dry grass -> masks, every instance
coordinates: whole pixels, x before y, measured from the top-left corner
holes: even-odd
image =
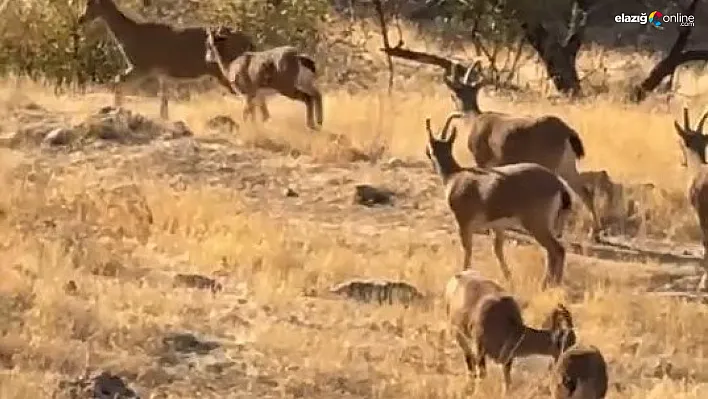
[[[61,379],[74,378],[86,368],[114,370],[155,397],[454,398],[463,398],[472,393],[459,350],[444,333],[444,317],[437,299],[448,277],[458,269],[461,255],[433,175],[421,168],[388,173],[376,166],[347,166],[348,154],[327,135],[343,135],[362,151],[384,144],[390,156],[423,161],[424,117],[431,116],[439,126],[450,108],[449,95],[439,87],[430,85],[389,98],[382,93],[355,96],[334,92],[325,96],[325,131],[314,136],[304,130],[304,108],[276,97],[270,100],[274,118],[267,128],[236,133],[242,144],[227,143],[199,159],[187,158],[169,174],[157,173],[180,161],[178,153],[159,153],[155,145],[64,153],[3,150],[0,230],[4,239],[0,254],[0,397],[10,399],[50,397]],[[536,324],[558,300],[571,304],[581,341],[598,346],[610,363],[612,398],[698,398],[707,396],[708,311],[704,306],[648,296],[643,291],[664,269],[569,256],[568,288],[542,293],[538,292],[543,256],[535,247],[509,247],[517,294],[529,302],[524,315]],[[668,193],[644,204],[653,213],[646,232],[661,232],[674,239],[696,238],[695,221],[681,198],[686,183],[669,115],[643,108],[632,108],[600,99],[586,105],[514,104],[484,95],[481,108],[530,114],[553,113],[566,119],[581,132],[589,154],[581,169],[606,169],[621,182],[652,182]],[[402,277],[436,299],[432,306],[412,307],[366,305],[321,297],[330,285],[354,276]],[[106,92],[57,97],[39,85],[24,84],[19,90],[8,83],[2,90],[2,132],[11,132],[27,120],[20,118],[15,105],[30,98],[67,123],[76,123],[112,99]],[[368,210],[347,205],[350,184],[364,180],[406,186],[414,207],[401,210]],[[240,114],[239,102],[214,94],[171,105],[172,116],[185,121],[200,136],[206,136],[208,119],[219,114]],[[176,359],[160,342],[167,333],[189,331],[219,341],[222,347],[210,355]],[[515,367],[514,398],[544,396],[545,365],[529,359]],[[171,276],[178,272],[217,275],[225,288],[219,294],[172,287]],[[501,277],[485,237],[475,249],[475,267],[496,278]],[[263,135],[305,155],[294,159],[253,149]],[[499,397],[500,370],[492,365],[489,378],[479,385],[476,398]],[[132,99],[127,107],[148,116],[157,117],[156,99]],[[294,206],[276,194],[288,182],[295,184],[303,199]],[[225,176],[187,169],[188,163],[233,167]],[[458,158],[470,162],[462,145],[457,145]],[[63,289],[73,279],[78,291],[69,294]]]

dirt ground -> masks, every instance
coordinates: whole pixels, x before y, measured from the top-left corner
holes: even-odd
[[[444,203],[442,185],[423,156],[423,117],[428,113],[440,122],[448,110],[444,91],[389,101],[379,94],[356,97],[335,93],[327,97],[324,131],[305,132],[303,109],[284,100],[270,99],[274,120],[261,128],[231,127],[219,115],[241,115],[234,101],[215,95],[170,104],[173,123],[158,122],[156,99],[132,98],[124,110],[102,109],[112,99],[107,92],[56,96],[39,85],[5,86],[0,101],[3,189],[0,193],[0,262],[0,398],[74,397],[88,383],[81,377],[110,371],[145,398],[470,398],[474,384],[467,380],[461,353],[446,331],[440,296],[447,278],[460,269],[461,253],[453,221]],[[507,252],[514,277],[513,292],[525,302],[524,318],[537,326],[553,306],[562,301],[572,311],[580,341],[600,348],[610,367],[610,398],[699,398],[708,396],[708,309],[699,301],[659,295],[652,291],[688,292],[696,284],[697,234],[694,218],[682,200],[683,180],[668,116],[641,109],[619,110],[615,104],[605,103],[575,107],[524,105],[530,115],[540,108],[566,117],[581,131],[589,155],[583,169],[607,169],[616,181],[628,184],[654,182],[657,188],[638,200],[641,216],[636,235],[612,237],[615,245],[593,246],[583,239],[588,215],[579,210],[568,237],[570,250],[564,287],[540,293],[544,254],[534,245],[508,243]],[[334,295],[329,288],[350,278],[387,278],[412,283],[425,297],[414,305],[366,303]],[[527,358],[514,365],[513,398],[547,397],[547,358]],[[487,236],[475,236],[474,267],[503,283]],[[366,206],[353,202],[357,184],[373,184],[395,193],[389,205]],[[499,398],[501,369],[491,364],[489,377],[478,385],[475,398]],[[485,96],[483,107],[503,107],[500,101]],[[656,128],[653,141],[644,139],[648,125]],[[215,280],[201,285],[190,273]],[[461,161],[469,162],[463,148],[456,148]],[[611,129],[618,131],[611,141],[604,134]]]

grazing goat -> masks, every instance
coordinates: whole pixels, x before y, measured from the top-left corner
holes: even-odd
[[[600,351],[594,346],[583,346],[576,344],[562,353],[554,366],[551,378],[550,390],[553,399],[600,399],[605,398],[608,387],[607,365]]]
[[[323,121],[322,98],[321,92],[315,83],[316,67],[314,60],[307,56],[298,52],[296,48],[289,46],[282,46],[262,51],[248,51],[230,63],[226,63],[222,58],[222,42],[228,38],[209,31],[205,42],[206,52],[204,57],[207,62],[216,64],[224,78],[233,85],[232,91],[244,94],[246,98],[246,105],[243,116],[244,120],[254,118],[256,101],[261,110],[263,122],[270,118],[265,101],[264,92],[269,89],[274,90],[282,95],[291,99],[304,102],[306,106],[308,128],[319,129]],[[317,123],[315,126],[315,112]]]
[[[564,306],[558,305],[549,316],[550,329],[535,329],[525,325],[517,301],[509,295],[496,283],[471,270],[456,273],[448,282],[445,291],[446,312],[456,340],[463,352],[468,371],[472,376],[482,378],[486,375],[486,356],[503,366],[503,391],[507,391],[511,383],[510,375],[513,359],[533,355],[551,356],[555,361],[565,349],[575,344],[576,338],[570,313]],[[475,347],[474,354],[471,345],[472,341]]]
[[[222,85],[229,87],[229,83],[224,78],[216,66],[206,63],[204,59],[206,30],[202,27],[176,28],[165,24],[150,22],[140,22],[132,19],[119,9],[113,0],[87,0],[85,12],[80,16],[78,22],[82,25],[99,18],[105,22],[127,66],[125,70],[118,74],[114,79],[114,106],[119,107],[122,103],[122,84],[131,81],[135,83],[153,75],[158,78],[161,101],[160,117],[168,119],[167,79],[176,80],[197,80],[209,76],[215,77]],[[221,55],[228,63],[244,52],[255,49],[252,40],[246,34],[223,28],[222,35],[227,38]]]
[[[679,138],[683,155],[682,165],[689,169],[691,176],[688,189],[688,198],[698,218],[702,234],[702,241],[704,249],[704,255],[702,263],[703,275],[696,290],[706,290],[708,283],[708,167],[706,163],[706,153],[708,149],[708,136],[703,134],[703,127],[708,115],[708,108],[704,113],[694,129],[690,128],[688,110],[684,106],[683,113],[683,127],[675,120],[674,126]]]
[[[471,267],[471,255],[473,231],[478,228],[491,228],[494,233],[494,251],[501,269],[507,281],[511,281],[511,273],[504,257],[503,248],[506,228],[521,224],[531,235],[547,251],[547,262],[546,275],[543,281],[544,288],[550,283],[561,284],[565,260],[565,249],[557,237],[561,235],[563,223],[572,206],[570,189],[562,179],[541,165],[530,163],[521,163],[490,168],[463,168],[454,159],[452,151],[457,132],[456,128],[452,129],[449,139],[446,138],[452,117],[448,117],[438,140],[433,136],[430,119],[426,119],[428,142],[426,153],[445,185],[447,202],[456,220],[464,254],[463,269]]]
[[[462,118],[465,130],[468,134],[468,148],[479,167],[488,167],[527,162],[540,164],[564,178],[573,190],[577,193],[592,215],[593,222],[592,235],[593,239],[598,240],[601,227],[595,208],[592,195],[583,184],[576,166],[577,160],[583,158],[585,154],[583,143],[577,132],[556,116],[544,116],[536,118],[516,116],[495,112],[482,112],[478,105],[478,92],[486,82],[483,78],[473,85],[469,81],[473,68],[470,66],[462,80],[456,79],[454,75],[456,68],[452,68],[451,77],[445,76],[444,82],[457,98],[459,112],[451,114],[456,118]]]

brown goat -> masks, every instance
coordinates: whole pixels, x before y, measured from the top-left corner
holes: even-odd
[[[471,267],[472,233],[478,228],[491,228],[494,233],[494,250],[500,267],[506,279],[511,281],[511,273],[504,257],[503,249],[506,229],[515,225],[523,226],[547,252],[547,262],[546,275],[543,281],[544,289],[549,283],[561,284],[565,261],[565,249],[558,239],[561,233],[563,222],[572,206],[570,189],[562,179],[544,167],[534,163],[521,163],[490,168],[463,168],[454,159],[452,150],[457,131],[454,127],[448,140],[446,136],[452,118],[448,118],[440,134],[441,139],[434,138],[429,117],[425,122],[429,138],[426,153],[444,183],[448,205],[456,219],[464,254],[463,269]]]
[[[564,178],[581,199],[592,215],[593,221],[592,237],[598,241],[601,227],[594,205],[592,195],[583,184],[576,166],[577,161],[585,156],[585,150],[579,134],[561,119],[554,116],[542,116],[537,118],[512,115],[497,112],[481,111],[478,105],[478,92],[487,83],[483,78],[473,85],[469,80],[474,67],[470,67],[461,81],[455,78],[454,71],[458,68],[452,68],[452,77],[445,76],[445,83],[457,99],[459,112],[452,113],[453,117],[463,119],[464,128],[468,135],[468,148],[479,167],[490,167],[523,162],[538,163]]]
[[[708,167],[706,163],[706,153],[708,149],[708,137],[703,132],[703,127],[708,115],[708,108],[704,113],[694,129],[690,128],[688,109],[684,107],[683,112],[683,126],[674,120],[674,126],[679,138],[683,155],[682,165],[688,168],[691,176],[688,189],[688,198],[697,216],[703,237],[704,256],[702,261],[703,275],[697,287],[698,290],[706,290],[708,283]]]
[[[114,105],[117,107],[122,105],[122,85],[129,82],[136,83],[150,76],[157,76],[158,80],[161,100],[160,114],[162,118],[168,119],[167,78],[174,80],[196,80],[209,76],[214,77],[223,85],[229,89],[229,83],[223,76],[217,67],[206,62],[204,58],[206,29],[201,27],[178,28],[155,22],[144,22],[133,20],[120,10],[113,0],[87,0],[85,10],[78,20],[79,24],[85,24],[99,18],[104,20],[126,64],[127,68],[114,78]],[[225,62],[230,62],[245,52],[254,49],[252,41],[246,34],[222,28],[220,35],[224,38],[221,54]]]
[[[264,93],[269,90],[274,90],[282,95],[291,99],[304,102],[306,106],[308,128],[319,129],[323,121],[322,96],[320,91],[315,83],[316,71],[316,65],[313,59],[306,55],[299,53],[297,49],[292,46],[282,46],[262,51],[248,51],[228,64],[221,58],[222,50],[222,44],[227,38],[209,30],[205,44],[206,50],[204,58],[206,62],[217,64],[224,78],[230,82],[234,93],[239,92],[246,97],[246,105],[243,116],[244,120],[254,119],[256,101],[261,111],[263,121],[269,120],[270,116],[265,102]]]
[[[510,375],[513,359],[533,355],[547,355],[556,360],[565,349],[575,344],[576,339],[570,312],[560,304],[549,316],[551,329],[535,329],[525,325],[517,301],[493,281],[483,277],[475,271],[467,270],[456,274],[447,282],[445,293],[445,299],[447,315],[456,340],[463,352],[468,371],[472,376],[482,378],[486,375],[486,356],[503,366],[503,391],[507,392],[511,383]],[[471,349],[471,340],[474,344],[476,355]]]
[[[608,388],[608,382],[607,365],[600,351],[595,346],[581,346],[576,344],[562,353],[554,366],[551,378],[550,388],[553,399],[600,399],[605,398]]]

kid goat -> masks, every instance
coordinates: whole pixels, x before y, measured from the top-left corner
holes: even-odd
[[[485,378],[486,370],[486,356],[503,366],[503,391],[507,391],[511,383],[510,373],[514,358],[536,355],[550,356],[555,360],[568,348],[575,344],[576,340],[571,313],[560,303],[549,315],[549,328],[537,329],[529,327],[524,324],[519,305],[515,299],[504,291],[496,282],[483,277],[475,271],[467,270],[456,274],[448,281],[445,291],[446,309],[450,325],[456,340],[463,352],[468,371],[475,377]],[[475,347],[474,353],[471,344]]]
[[[246,105],[243,115],[244,120],[254,118],[256,101],[261,111],[263,122],[270,118],[265,101],[264,94],[265,90],[274,90],[284,96],[305,103],[307,115],[307,125],[312,129],[319,129],[323,121],[322,96],[320,91],[315,82],[316,68],[314,60],[307,56],[298,52],[293,46],[282,46],[262,51],[247,51],[227,65],[222,58],[224,44],[226,37],[210,30],[207,34],[205,59],[207,63],[216,63],[223,76],[230,83],[231,91],[235,94],[242,93],[246,98]],[[315,126],[315,113],[317,122]]]

